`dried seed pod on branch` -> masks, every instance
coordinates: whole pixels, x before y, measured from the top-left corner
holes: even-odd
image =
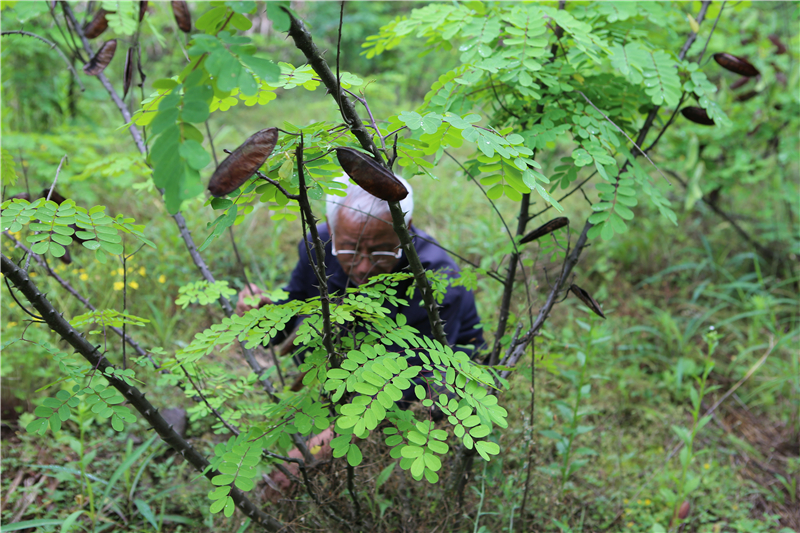
[[[217,168],[211,178],[208,189],[212,195],[217,197],[224,196],[235,190],[248,180],[264,163],[274,150],[278,137],[278,129],[273,127],[261,130],[250,137],[224,160]]]
[[[367,155],[350,148],[340,147],[336,149],[338,161],[346,173],[361,187],[374,196],[386,201],[400,201],[408,196],[408,191],[394,175]]]
[[[117,47],[117,41],[113,39],[104,43],[97,52],[83,68],[85,74],[96,76],[103,72],[113,58]]]

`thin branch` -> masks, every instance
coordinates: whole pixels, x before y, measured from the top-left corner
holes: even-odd
[[[334,76],[305,26],[289,9],[282,8],[290,18],[290,25],[289,34],[293,39],[296,45],[303,53],[314,70],[320,77],[323,83],[339,105],[345,119],[353,133],[365,149],[371,153],[377,160],[382,162],[382,159],[372,139],[349,99],[341,97],[338,80]]]
[[[63,288],[77,299],[87,308],[91,311],[97,311],[97,308],[93,305],[65,280],[58,275],[38,254],[33,254],[33,259],[42,267],[46,269],[48,274],[56,280]],[[147,357],[154,366],[157,371],[160,367],[150,355],[131,337],[123,334],[122,330],[113,326],[109,326],[109,329],[118,335],[134,349],[138,355]],[[21,249],[27,253],[31,252],[27,247],[6,231],[2,233],[15,243],[15,246]]]
[[[462,163],[446,150],[445,149],[444,154],[451,158],[462,170],[478,187],[490,203],[501,221],[511,242],[515,242],[512,234],[504,218],[495,204],[488,196],[483,188],[473,175],[466,169]],[[516,243],[514,246],[516,251]]]
[[[705,204],[713,211],[731,225],[734,229],[746,242],[752,246],[765,258],[771,260],[775,259],[775,254],[770,250],[759,243],[752,237],[726,212],[717,206],[716,203],[709,200],[708,196],[704,195],[702,199]],[[687,182],[683,179],[674,171],[667,169],[666,171],[676,179],[684,188],[688,188]]]
[[[0,34],[1,36],[16,34],[32,37],[46,43],[51,49],[55,49],[63,60],[79,85],[82,92],[84,92],[85,88],[81,81],[77,72],[72,64],[60,48],[54,43],[43,37],[31,32],[19,30],[15,30],[11,31],[4,31]]]
[[[559,203],[579,190],[584,185],[594,177],[599,171],[596,170],[571,190],[563,196],[557,200]],[[532,220],[536,218],[553,207],[552,204],[550,204],[542,210],[536,213],[529,218]]]
[[[277,189],[289,199],[294,200],[299,200],[300,196],[296,194],[289,193],[280,183],[268,177],[267,175],[260,171],[256,171],[256,175],[260,178],[275,186]]]
[[[723,10],[728,0],[723,0],[722,4],[712,27],[711,32],[710,32],[702,50],[698,58],[697,63],[699,64],[703,57],[707,49],[710,39],[714,32],[717,26],[717,24],[720,19]],[[702,14],[705,15],[705,13]]]
[[[357,524],[361,519],[361,508],[355,491],[354,482],[354,467],[348,463],[347,468],[347,486],[349,494],[352,500],[354,505],[355,515],[354,520]]]
[[[639,150],[642,154],[668,183],[670,183],[667,178],[644,151],[642,151],[641,147],[628,136],[626,132],[625,132],[604,113],[581,91],[577,89],[577,91],[590,105],[593,108],[599,113],[633,144],[635,148]]]
[[[46,201],[50,201],[51,196],[55,187],[57,183],[60,172],[65,159],[67,158],[66,153],[61,159],[56,171],[55,177],[46,197]],[[24,270],[27,272],[30,264],[31,255],[30,250],[26,257]]]
[[[172,428],[170,424],[158,413],[158,409],[151,404],[137,388],[128,384],[109,371],[113,367],[104,356],[99,353],[97,348],[80,335],[59,313],[29,278],[26,272],[18,267],[3,254],[0,258],[0,271],[20,290],[43,317],[52,330],[67,342],[95,368],[102,372],[109,384],[119,391],[134,408],[142,415],[161,438],[189,462],[197,471],[202,472],[210,480],[220,473],[211,467],[204,455],[196,450]],[[235,487],[231,487],[230,495],[239,509],[247,516],[268,531],[286,531],[287,526],[261,510],[241,491]]]
[[[303,222],[308,224],[312,239],[317,262],[312,259],[311,251],[308,241],[305,237],[305,231],[303,237],[309,261],[313,269],[319,285],[321,309],[323,323],[322,342],[326,350],[329,360],[335,361],[337,357],[333,344],[333,334],[330,310],[330,298],[328,294],[327,277],[325,265],[325,248],[317,230],[316,223],[308,198],[307,193],[303,163],[304,140],[301,132],[300,141],[295,152],[299,182],[299,197],[298,202],[301,208]]]
[[[187,379],[194,390],[200,397],[207,407],[215,416],[233,435],[238,436],[240,433],[238,429],[225,420],[216,408],[212,407],[200,388],[195,384],[186,368],[181,364],[178,365],[183,371]]]

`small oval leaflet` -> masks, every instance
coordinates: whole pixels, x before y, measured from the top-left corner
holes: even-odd
[[[133,56],[134,48],[130,47],[127,52],[126,56],[124,72],[123,79],[123,99],[125,98],[130,88],[132,80],[133,74]]]
[[[520,244],[531,242],[543,236],[553,232],[569,224],[569,221],[567,217],[558,217],[549,221],[526,235],[520,240]]]
[[[182,0],[174,0],[170,2],[176,22],[180,30],[186,33],[190,33],[192,28],[191,15],[186,1]]]
[[[754,77],[760,74],[758,70],[750,63],[744,59],[728,53],[717,53],[713,56],[716,62],[724,68],[732,72],[748,77]]]
[[[599,305],[589,293],[576,285],[572,284],[570,290],[597,315],[604,319],[606,318]]]
[[[714,121],[708,116],[707,112],[702,108],[693,106],[689,106],[682,109],[681,110],[682,115],[689,120],[698,124],[711,126],[715,125]]]
[[[84,28],[84,35],[89,39],[95,38],[102,34],[108,28],[107,11],[101,8],[96,13],[93,18]]]
[[[117,42],[114,38],[104,43],[97,52],[83,68],[85,74],[96,76],[103,72],[113,58],[116,50]]]
[[[264,163],[271,154],[277,142],[278,136],[278,129],[273,127],[261,130],[250,137],[224,160],[215,171],[211,178],[208,189],[213,196],[219,197],[224,196],[235,190],[248,180]]]
[[[369,156],[351,148],[340,147],[336,148],[338,161],[345,172],[362,188],[374,196],[386,201],[400,201],[408,196],[408,191],[398,179],[389,171],[384,168]]]

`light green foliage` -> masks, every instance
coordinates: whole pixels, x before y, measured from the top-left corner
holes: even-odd
[[[136,418],[128,406],[121,405],[126,399],[114,388],[108,386],[108,382],[101,374],[97,374],[85,387],[77,384],[58,391],[55,396],[46,398],[34,411],[35,418],[26,427],[27,432],[44,435],[49,427],[55,434],[61,429],[61,425],[71,417],[71,410],[81,405],[83,409],[91,407],[91,412],[102,419],[110,419],[114,430],[120,432],[124,430],[125,424],[135,422]],[[84,360],[59,351],[46,342],[39,345],[53,356],[65,380],[79,383],[96,370]],[[136,373],[131,369],[124,370],[109,367],[106,374],[131,384]]]
[[[16,165],[13,157],[9,151],[2,147],[2,167],[0,170],[0,176],[2,179],[3,186],[13,186],[17,180],[16,170],[15,169]]]
[[[104,309],[97,311],[91,311],[87,313],[73,317],[70,321],[71,325],[76,328],[80,328],[91,324],[95,324],[102,328],[107,326],[114,327],[120,327],[124,324],[139,326],[143,326],[151,320],[124,313],[111,309]]]
[[[258,431],[254,430],[249,433],[230,438],[227,443],[220,443],[215,448],[215,457],[211,462],[211,468],[217,469],[220,473],[212,479],[212,484],[218,487],[207,496],[214,502],[210,506],[211,513],[218,513],[224,511],[225,516],[229,517],[233,514],[235,507],[232,497],[229,496],[232,485],[245,492],[253,489],[258,471],[256,467],[259,463],[262,452],[262,448],[266,442],[266,438],[258,435]]]
[[[109,29],[120,35],[133,35],[138,25],[138,16],[139,6],[136,2],[113,0],[104,0],[101,7],[109,13],[105,16],[109,24]]]
[[[123,253],[122,237],[119,233],[127,234],[154,248],[154,244],[143,235],[144,225],[134,225],[134,218],[127,218],[122,215],[112,218],[105,214],[105,206],[95,206],[88,210],[75,204],[73,200],[67,200],[60,205],[40,197],[32,203],[22,199],[8,200],[2,204],[2,217],[0,221],[3,231],[18,232],[27,226],[29,230],[36,232],[26,237],[27,242],[32,243],[31,249],[34,253],[41,254],[49,253],[55,257],[62,257],[65,253],[64,247],[71,244],[74,236],[82,240],[81,244],[87,249],[94,250],[96,259],[102,263],[107,262],[107,254],[118,255]],[[76,225],[77,230],[71,226]]]
[[[216,301],[221,297],[228,298],[236,294],[236,290],[230,288],[227,281],[216,281],[213,283],[203,280],[190,283],[179,288],[179,292],[180,296],[176,299],[175,303],[185,309],[189,304],[198,303],[201,305],[207,305]]]

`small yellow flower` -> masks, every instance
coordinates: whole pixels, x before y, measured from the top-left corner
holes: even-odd
[[[732,507],[732,508],[734,511],[738,510],[739,506],[735,504]]]
[[[163,274],[159,276],[158,281],[158,282],[162,284],[165,283],[166,279],[165,274],[164,276]]]
[[[642,504],[642,500],[638,499],[636,503],[640,505]]]
[[[129,284],[129,286],[133,289],[137,289],[139,288],[139,284],[135,281],[131,281]]]
[[[89,280],[87,279],[90,277],[86,274],[85,273],[81,273],[79,276],[79,279],[83,281]]]
[[[628,500],[627,498],[623,500],[624,505],[625,504],[628,504],[629,502],[629,498]]]
[[[31,272],[30,275],[31,278],[33,278],[37,276],[37,273],[35,272]]]
[[[114,283],[113,287],[115,291],[119,291],[123,289],[124,287],[124,283],[120,281],[118,282],[114,282]]]
[[[143,266],[138,269],[138,274],[141,276],[145,276],[146,274],[146,268]]]
[[[78,272],[80,273],[84,273],[85,271],[85,269],[84,268],[80,268]]]
[[[703,466],[704,469],[708,470],[710,469],[710,465],[709,463],[705,463]]]
[[[8,322],[7,326],[10,327],[8,328],[15,327],[17,324],[17,322],[11,321],[13,322]]]
[[[644,503],[647,506],[651,505],[651,500],[647,499],[646,499]]]
[[[121,276],[124,275],[125,272],[123,268],[119,268],[117,272],[117,274]]]
[[[633,522],[629,522],[625,525],[629,528],[631,528],[635,525],[634,524]]]

